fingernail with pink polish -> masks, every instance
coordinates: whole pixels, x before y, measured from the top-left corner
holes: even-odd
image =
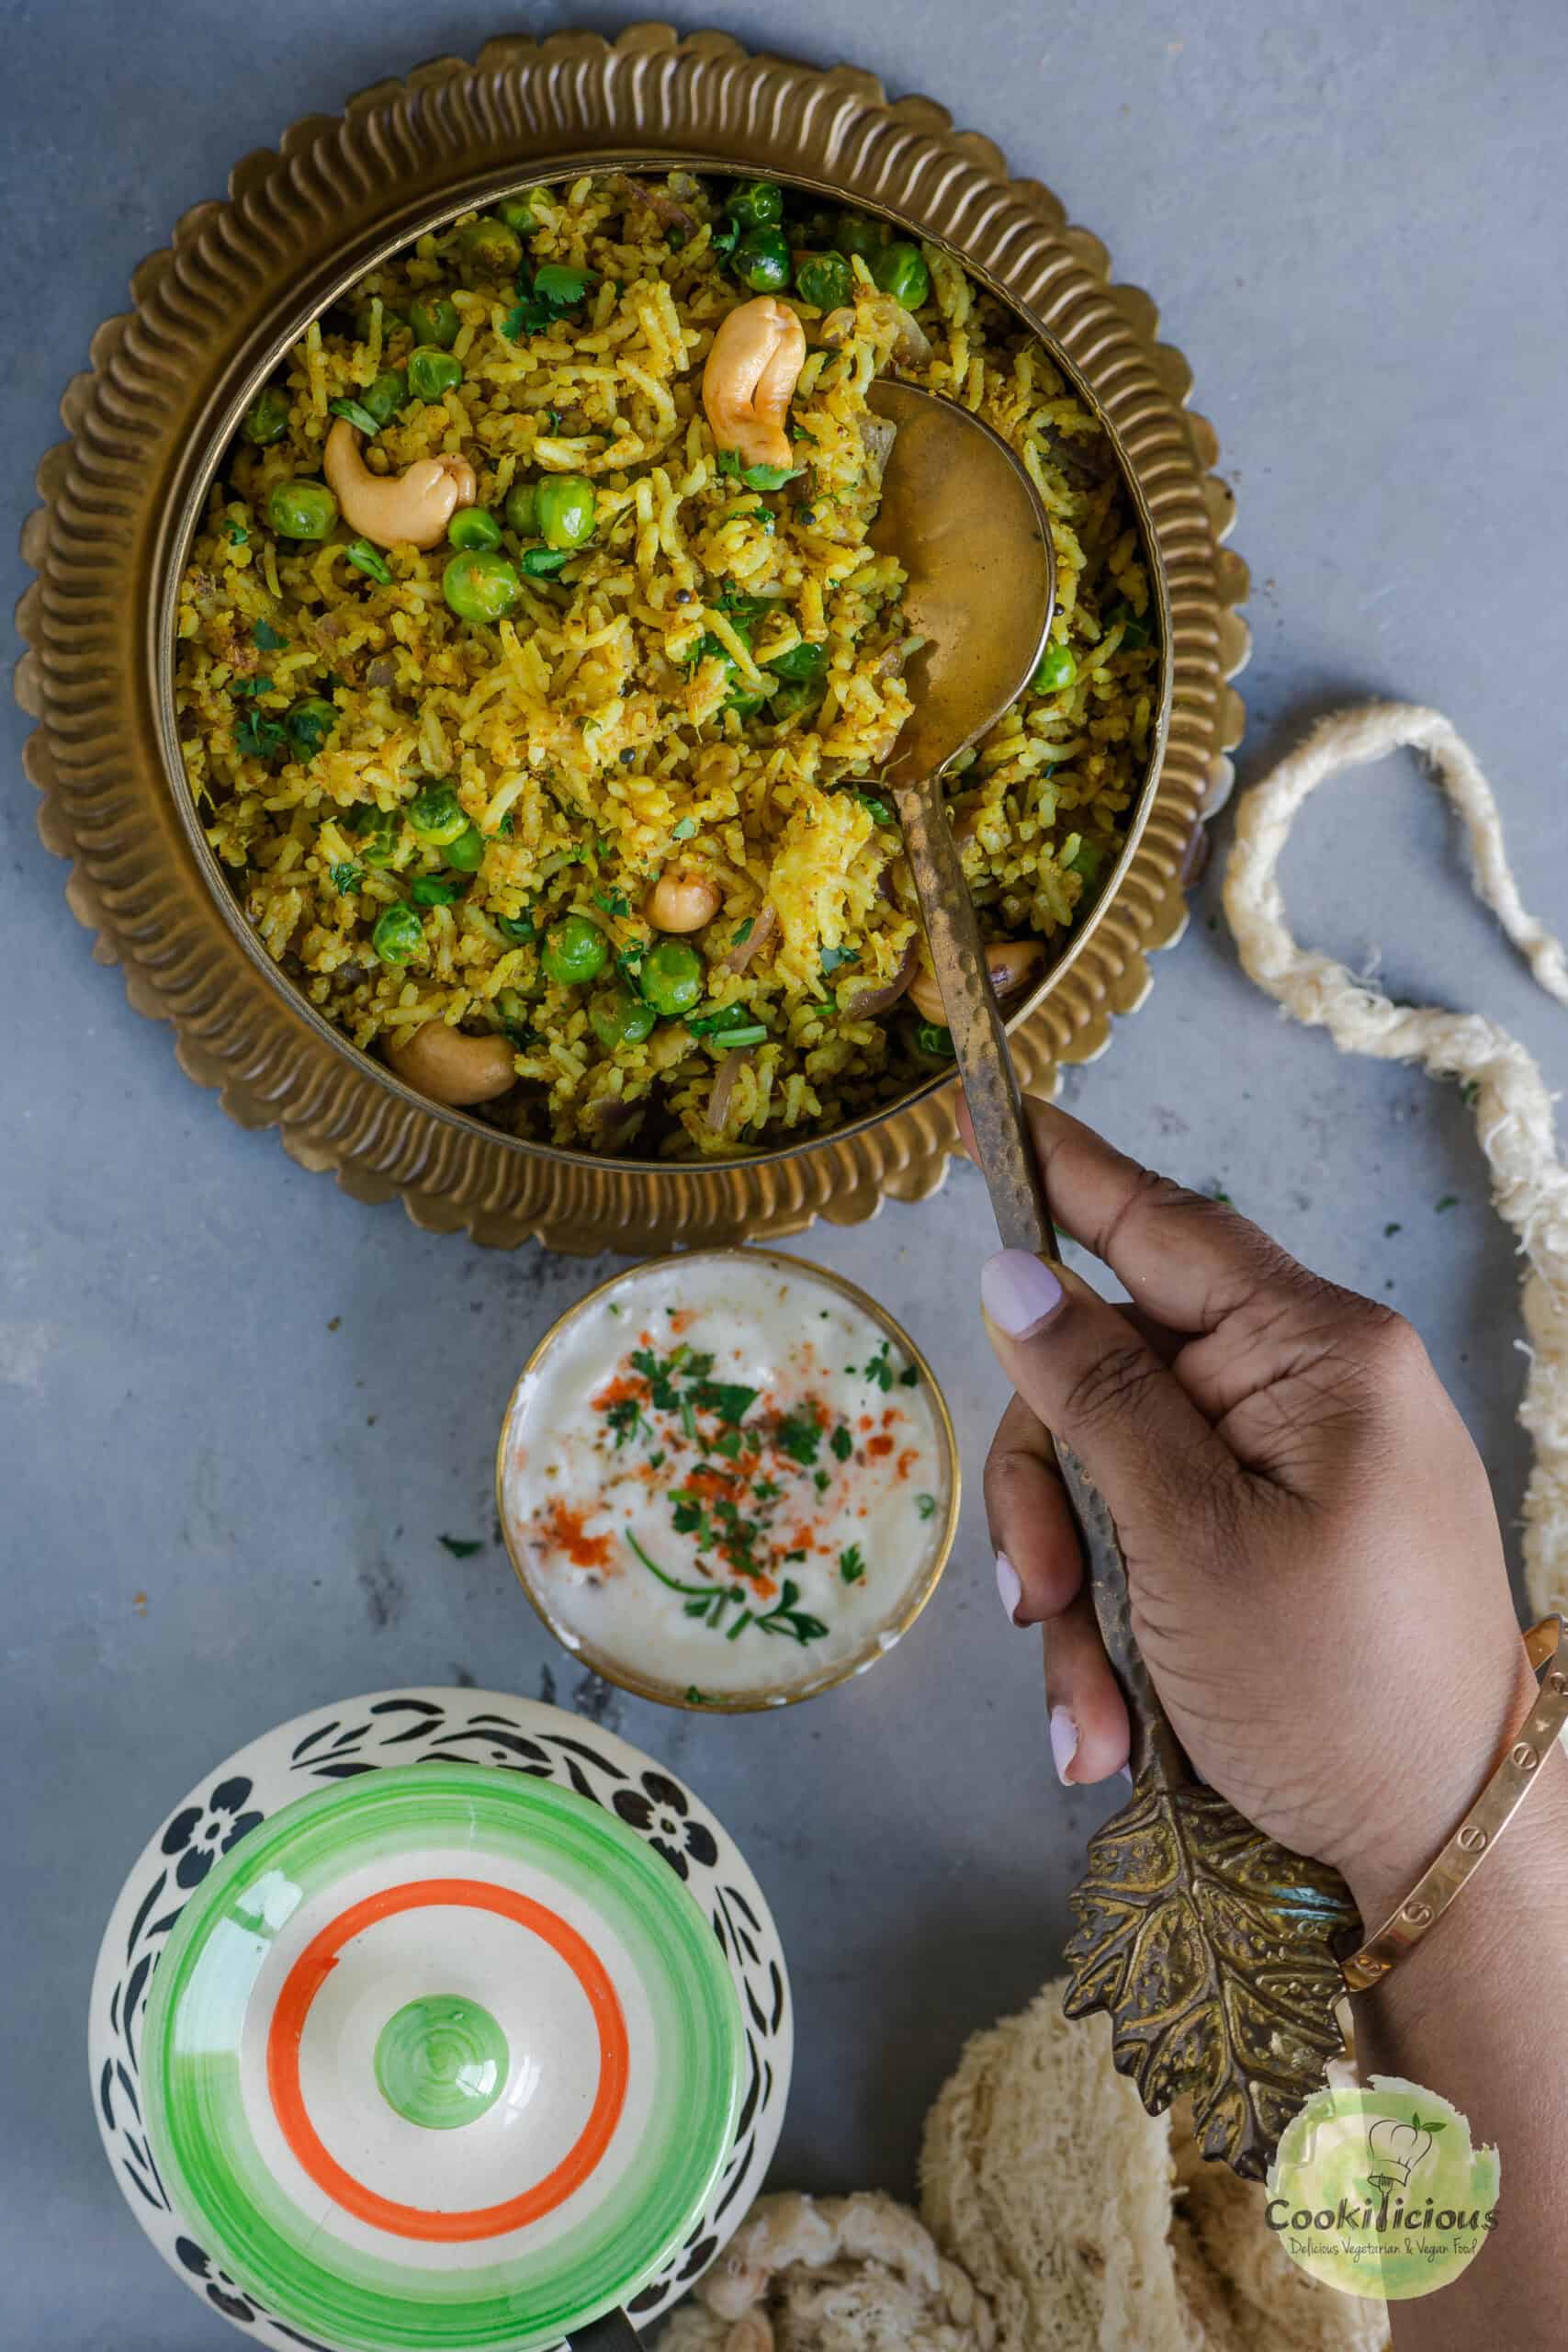
[[[1004,1553],[998,1552],[995,1562],[997,1585],[999,1598],[1009,1621],[1016,1625],[1018,1610],[1022,1598],[1021,1582],[1013,1565]]]
[[[1080,1743],[1077,1727],[1069,1711],[1063,1706],[1051,1709],[1049,1719],[1049,1735],[1053,1758],[1059,1779],[1064,1785],[1068,1785],[1068,1771]]]
[[[1054,1314],[1065,1295],[1061,1283],[1047,1264],[1022,1250],[1005,1250],[993,1255],[982,1268],[981,1285],[983,1305],[989,1318],[1005,1334],[1018,1339],[1029,1336]]]

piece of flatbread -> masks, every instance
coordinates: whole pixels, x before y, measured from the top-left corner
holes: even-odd
[[[923,2216],[943,2251],[966,2269],[995,2314],[998,2352],[1389,2352],[1386,2309],[1319,2285],[1292,2264],[1263,2220],[1267,2191],[1199,2155],[1184,2109],[1151,2119],[1132,2085],[1111,2066],[1110,2024],[1102,2015],[1070,2022],[1060,2009],[1064,1984],[1050,1984],[1026,2011],[974,2038],[928,2117],[921,2164]]]

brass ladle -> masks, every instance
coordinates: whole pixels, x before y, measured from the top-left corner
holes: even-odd
[[[1262,2177],[1280,2133],[1342,2044],[1334,2007],[1343,1988],[1332,1944],[1359,1923],[1337,1874],[1272,1843],[1195,1778],[1154,1689],[1132,1632],[1125,1562],[1109,1509],[1069,1447],[1055,1438],[1056,1456],[1078,1522],[1100,1631],[1129,1707],[1134,1796],[1090,1843],[1089,1874],[1071,1897],[1078,1927],[1069,1945],[1068,2013],[1109,2012],[1116,2066],[1134,2078],[1151,2114],[1190,2093],[1199,2145],[1247,2177]],[[1022,464],[1001,437],[957,404],[895,380],[878,381],[867,397],[875,413],[897,428],[872,543],[906,568],[905,616],[925,642],[908,671],[914,703],[887,769],[984,1175],[1003,1244],[1056,1261],[1057,1240],[942,788],[942,769],[991,726],[1027,684],[1043,651],[1055,602],[1055,566],[1047,516]]]

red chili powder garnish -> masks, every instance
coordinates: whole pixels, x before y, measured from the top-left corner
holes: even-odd
[[[669,1318],[671,1332],[677,1337],[682,1336],[690,1327],[694,1318],[694,1310],[687,1309],[678,1309]]]
[[[593,1409],[604,1411],[621,1402],[635,1400],[640,1403],[646,1401],[649,1394],[648,1383],[640,1375],[616,1374],[591,1399]]]
[[[908,1448],[899,1454],[896,1467],[896,1475],[898,1480],[902,1481],[908,1478],[919,1459],[919,1450],[915,1448]]]
[[[585,1512],[581,1509],[572,1509],[558,1498],[542,1516],[542,1528],[555,1549],[563,1554],[574,1566],[584,1569],[605,1570],[611,1566],[614,1541],[609,1533],[590,1537],[585,1529]]]
[[[858,1418],[857,1426],[863,1432],[874,1429],[874,1416],[868,1413],[863,1413]]]
[[[895,1442],[892,1437],[885,1433],[879,1433],[867,1440],[866,1453],[873,1457],[884,1457],[893,1452]]]

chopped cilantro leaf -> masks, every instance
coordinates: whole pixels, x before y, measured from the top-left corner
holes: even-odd
[[[1458,1204],[1460,1196],[1452,1193],[1448,1193],[1438,1198],[1434,1204],[1435,1212],[1441,1213]]]
[[[1383,1230],[1383,1238],[1391,1238],[1403,1230],[1402,1224],[1396,1220],[1385,1224]]]
[[[732,945],[741,945],[746,944],[751,936],[755,922],[755,917],[748,917],[737,930],[732,940]]]
[[[829,978],[844,965],[858,962],[858,952],[840,947],[829,947],[822,952],[820,967],[823,978]]]
[[[805,1466],[816,1464],[822,1433],[815,1419],[807,1414],[795,1417],[781,1417],[775,1425],[774,1435],[777,1445],[789,1458]]]
[[[739,1384],[718,1383],[704,1378],[689,1392],[699,1409],[713,1411],[726,1423],[739,1425],[760,1392]]]
[[[852,1544],[839,1555],[839,1566],[841,1580],[847,1585],[852,1585],[864,1578],[865,1566],[859,1544]]]
[[[260,619],[254,626],[251,632],[253,643],[263,651],[280,650],[288,644],[287,639],[273,628],[265,619]]]
[[[853,1440],[847,1423],[840,1422],[834,1430],[830,1442],[831,1451],[840,1462],[848,1461],[853,1451]]]
[[[594,892],[592,901],[613,918],[626,917],[630,911],[629,901],[624,893],[616,889]]]
[[[681,820],[672,830],[672,838],[682,842],[691,839],[697,831],[697,824],[694,818],[687,817]]]
[[[898,1374],[899,1385],[908,1387],[918,1386],[919,1377],[919,1370],[911,1363]]]
[[[474,1555],[483,1549],[482,1542],[475,1539],[460,1539],[443,1533],[437,1539],[441,1545],[455,1558],[462,1559]]]
[[[875,1385],[885,1394],[890,1390],[894,1381],[894,1374],[890,1360],[890,1340],[885,1337],[878,1349],[863,1368],[862,1375],[866,1382]]]
[[[361,868],[350,863],[341,862],[333,865],[330,869],[330,877],[334,889],[344,894],[357,888],[361,876]]]
[[[248,543],[248,532],[243,525],[231,518],[226,521],[224,526],[226,536],[231,543],[235,546],[242,546]]]
[[[831,1474],[826,1470],[819,1468],[813,1473],[813,1484],[819,1494],[825,1492],[831,1484]]]
[[[932,1494],[921,1492],[915,1497],[916,1507],[921,1521],[928,1521],[934,1516],[937,1507],[936,1498]]]

